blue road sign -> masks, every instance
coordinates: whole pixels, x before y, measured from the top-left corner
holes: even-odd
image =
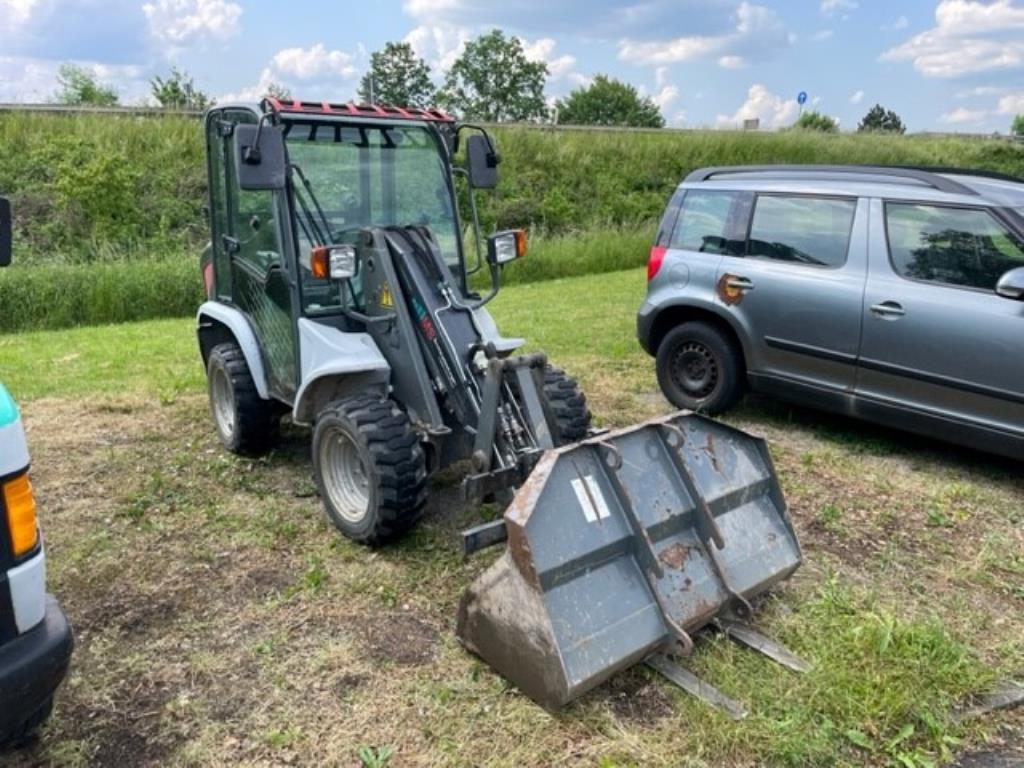
[[[804,91],[798,92],[797,100],[799,105],[804,105],[808,98],[808,94]]]

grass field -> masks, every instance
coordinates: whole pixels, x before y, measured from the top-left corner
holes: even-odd
[[[764,605],[755,622],[813,663],[813,672],[800,678],[714,635],[702,637],[689,667],[749,706],[750,718],[732,723],[640,668],[624,673],[556,715],[541,710],[458,645],[453,630],[458,596],[497,553],[460,558],[455,533],[482,514],[457,502],[457,476],[449,472],[436,480],[426,521],[399,545],[372,552],[342,539],[326,522],[312,484],[307,433],[292,429],[276,451],[258,460],[236,458],[220,449],[209,420],[191,320],[171,320],[0,336],[0,375],[24,408],[49,559],[50,588],[59,595],[77,632],[76,654],[53,719],[36,746],[8,758],[14,763],[69,765],[348,765],[433,766],[930,765],[947,763],[964,751],[1024,744],[1024,715],[1007,711],[957,725],[949,714],[999,677],[1024,675],[1024,481],[1017,464],[802,409],[749,400],[725,420],[768,438],[805,554],[805,565]],[[643,270],[511,286],[494,302],[493,313],[506,334],[523,335],[578,377],[601,424],[623,425],[670,409],[656,389],[651,362],[636,345],[632,323],[643,291]]]

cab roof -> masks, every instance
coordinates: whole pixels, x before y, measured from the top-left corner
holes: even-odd
[[[268,96],[262,103],[264,111],[284,116],[299,115],[307,117],[326,116],[341,116],[393,120],[397,119],[443,123],[454,123],[455,119],[439,108],[398,107],[389,105],[317,102],[294,100],[282,100]]]

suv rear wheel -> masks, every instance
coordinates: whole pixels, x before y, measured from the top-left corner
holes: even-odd
[[[708,322],[694,321],[681,324],[668,333],[658,347],[656,365],[658,382],[666,398],[678,408],[714,415],[732,408],[742,397],[744,385],[744,368],[741,356],[733,341],[718,328]]]

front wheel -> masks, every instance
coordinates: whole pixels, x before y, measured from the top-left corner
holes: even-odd
[[[723,412],[734,406],[742,398],[744,381],[742,358],[734,342],[716,326],[705,322],[695,321],[681,324],[668,333],[658,347],[656,361],[657,378],[664,395],[675,407],[713,415]]]
[[[427,474],[425,456],[421,443],[406,414],[391,400],[372,395],[363,395],[332,402],[317,418],[312,441],[313,464],[317,485],[329,519],[346,536],[361,543],[376,545],[392,540],[411,528],[419,519],[425,505]]]
[[[581,440],[586,437],[591,423],[591,414],[586,404],[586,397],[579,388],[576,381],[559,368],[547,364],[544,371],[543,394],[555,421],[553,439],[557,447]]]

